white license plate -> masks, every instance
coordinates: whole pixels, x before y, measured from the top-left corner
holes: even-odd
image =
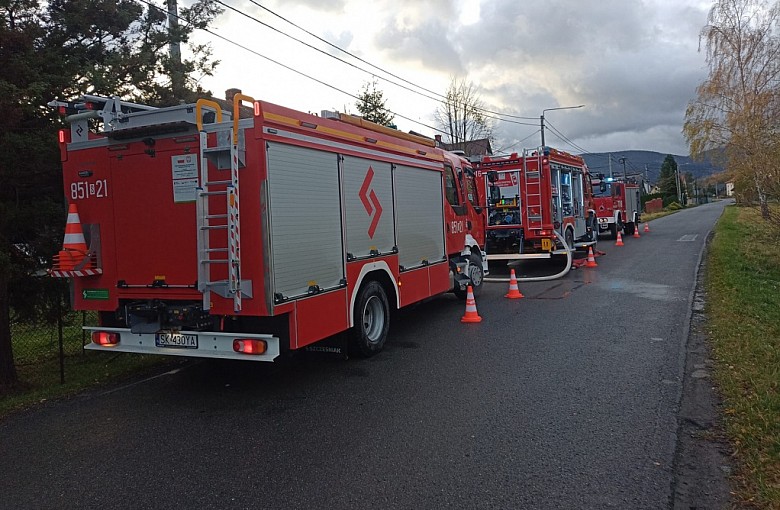
[[[155,334],[155,342],[157,347],[191,348],[196,350],[198,347],[198,339],[197,335],[168,332],[159,332]]]

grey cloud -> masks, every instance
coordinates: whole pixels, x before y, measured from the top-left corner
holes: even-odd
[[[412,29],[397,28],[391,20],[375,38],[375,43],[396,61],[401,62],[423,62],[428,69],[439,71],[450,74],[460,74],[464,70],[459,54],[448,39],[446,27],[437,19],[430,19]]]

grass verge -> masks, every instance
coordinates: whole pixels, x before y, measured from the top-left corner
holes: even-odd
[[[14,388],[0,392],[0,419],[17,410],[23,409],[37,403],[74,394],[94,386],[116,382],[154,370],[171,363],[171,358],[167,357],[84,351],[82,345],[87,340],[81,326],[95,323],[96,317],[73,312],[66,316],[63,326],[63,361],[62,372],[60,365],[58,331],[56,325],[12,324],[12,336],[18,383]],[[64,373],[64,384],[60,374]]]
[[[757,211],[749,208],[727,207],[716,228],[716,233],[709,251],[709,268],[707,276],[708,310],[713,351],[716,361],[715,377],[723,397],[726,429],[734,449],[737,468],[734,474],[735,495],[741,504],[762,508],[780,509],[780,263],[778,256],[780,237],[767,223],[761,220]]]
[[[72,395],[90,388],[108,383],[115,383],[134,376],[159,369],[172,360],[157,356],[135,355],[120,353],[87,352],[82,355],[72,355],[65,358],[64,368],[65,382],[61,384],[59,359],[51,359],[40,361],[33,365],[17,365],[17,373],[19,380],[17,387],[4,394],[0,394],[0,420],[15,411],[27,408],[35,404]]]

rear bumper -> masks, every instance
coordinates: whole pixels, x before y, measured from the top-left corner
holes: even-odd
[[[280,353],[280,338],[267,334],[246,334],[230,332],[181,331],[180,333],[197,336],[197,348],[173,347],[159,347],[156,343],[156,333],[132,333],[129,328],[83,327],[87,331],[99,331],[119,334],[120,340],[116,345],[106,346],[90,342],[84,349],[109,352],[117,352],[205,358],[246,360],[272,362]],[[233,351],[233,340],[252,339],[265,340],[267,348],[264,354],[245,354]]]

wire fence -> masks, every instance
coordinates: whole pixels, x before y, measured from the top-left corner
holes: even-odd
[[[14,359],[19,381],[23,386],[32,387],[50,384],[63,383],[67,382],[65,368],[67,359],[85,355],[84,345],[89,341],[83,326],[97,324],[97,312],[78,312],[68,311],[64,307],[53,324],[29,323],[15,323],[11,325],[11,334]]]

